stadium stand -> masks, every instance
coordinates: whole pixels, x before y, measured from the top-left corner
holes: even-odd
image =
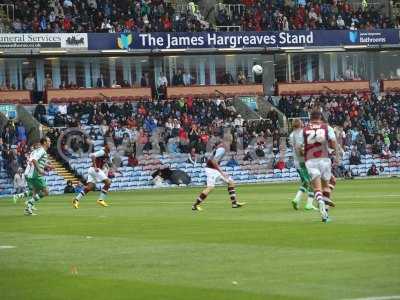
[[[286,136],[272,112],[270,120],[247,122],[235,113],[230,99],[189,99],[148,102],[117,103],[86,104],[52,105],[45,119],[52,126],[80,126],[91,140],[87,142],[93,144],[93,151],[99,149],[104,143],[105,138],[111,140],[116,146],[115,150],[122,155],[121,166],[115,174],[112,189],[149,188],[153,186],[151,174],[157,169],[165,167],[183,170],[191,176],[193,185],[202,185],[206,177],[203,171],[206,141],[224,132],[231,144],[230,152],[222,163],[223,167],[237,182],[246,183],[297,180],[298,176],[293,164],[291,150],[286,148]],[[290,118],[295,117],[308,118],[308,110],[318,107],[327,113],[325,117],[334,125],[344,151],[343,159],[340,165],[335,166],[335,171],[338,176],[365,176],[372,165],[377,166],[382,175],[394,175],[400,172],[400,142],[398,95],[390,95],[383,97],[350,95],[352,96],[332,96],[281,98],[277,106]],[[73,145],[65,148],[70,168],[79,176],[83,176],[91,163],[87,155],[79,155]],[[190,162],[188,152],[195,148],[194,158]],[[61,118],[65,121],[59,124],[60,111],[68,112]],[[138,161],[133,166],[130,162],[130,157],[136,157]],[[353,156],[357,156],[359,160],[354,160]],[[237,142],[242,139],[243,145]]]
[[[155,1],[141,1],[113,0],[103,1],[93,0],[85,1],[63,0],[39,1],[6,0],[1,3],[5,5],[10,4],[14,19],[3,18],[0,24],[1,32],[29,33],[68,32],[121,32],[134,30],[142,32],[181,31],[197,31],[212,30],[229,31],[233,30],[250,31],[272,30],[341,29],[368,29],[391,28],[398,26],[398,20],[393,21],[379,11],[380,6],[368,5],[352,4],[352,1],[264,1],[258,0],[226,1],[215,6],[215,22],[210,24],[202,15],[198,6],[191,2],[179,6],[163,0]]]
[[[244,120],[235,110],[232,100],[219,98],[203,99],[189,97],[185,99],[161,101],[107,102],[96,103],[90,102],[80,103],[40,105],[40,109],[33,110],[33,115],[51,128],[46,134],[55,142],[59,135],[69,127],[79,127],[87,134],[83,142],[62,144],[64,162],[77,176],[84,177],[87,169],[91,163],[86,151],[94,151],[102,147],[106,138],[115,145],[114,151],[121,156],[121,165],[114,174],[112,189],[154,188],[151,175],[157,169],[166,167],[183,170],[192,177],[192,185],[204,185],[205,177],[203,169],[207,142],[217,136],[223,135],[230,145],[230,153],[225,158],[222,164],[224,170],[240,183],[298,180],[297,173],[293,165],[292,152],[287,147],[285,129],[280,127],[276,114],[271,112],[267,120]],[[317,107],[326,112],[325,117],[335,128],[344,152],[343,158],[339,165],[335,165],[335,173],[339,176],[366,176],[372,165],[376,166],[381,175],[395,175],[400,173],[400,142],[399,93],[382,97],[368,94],[360,96],[355,95],[323,95],[308,97],[284,97],[264,100],[273,102],[288,118],[299,117],[307,120],[309,111]],[[15,168],[24,165],[26,148],[15,130],[11,137],[3,133],[3,140],[7,142],[3,149],[11,148],[22,157],[17,159]],[[9,194],[13,191],[7,150],[3,151],[3,166],[1,173],[3,188],[0,194]],[[52,170],[47,177],[51,193],[62,193],[67,180]],[[53,156],[62,159],[55,148],[49,150]],[[11,121],[7,127],[16,127]],[[44,114],[37,114],[45,107]],[[137,161],[132,164],[132,157]]]

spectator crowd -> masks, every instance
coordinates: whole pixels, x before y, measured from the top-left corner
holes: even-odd
[[[0,131],[0,169],[5,170],[10,177],[14,179],[14,176],[18,171],[19,168],[25,168],[29,149],[27,143],[27,133],[25,128],[21,122],[16,123],[10,119]]]
[[[363,0],[360,5],[354,6],[347,0],[325,0],[321,1],[299,0],[274,1],[268,0],[255,0],[227,1],[223,4],[217,5],[213,19],[208,11],[203,14],[209,19],[205,21],[198,6],[190,1],[185,8],[177,10],[169,1],[159,0],[48,0],[6,0],[1,3],[14,5],[14,19],[1,18],[0,31],[21,33],[28,32],[121,32],[134,31],[145,32],[196,31],[215,30],[217,26],[240,26],[241,30],[248,31],[276,30],[339,29],[362,29],[399,28],[399,20],[393,21],[382,13],[382,8],[369,5]],[[242,4],[232,6],[224,4]]]
[[[279,148],[281,137],[278,115],[275,111],[271,111],[266,120],[245,121],[234,107],[231,99],[224,99],[216,97],[211,99],[201,99],[189,97],[184,99],[157,101],[142,101],[130,103],[110,103],[106,102],[98,103],[75,103],[55,105],[49,105],[45,114],[33,114],[42,122],[46,122],[52,127],[47,134],[51,140],[57,140],[61,133],[60,128],[72,127],[77,128],[83,125],[90,125],[87,136],[78,137],[76,142],[68,140],[68,144],[62,144],[64,154],[68,155],[84,153],[90,150],[93,143],[101,136],[110,141],[134,164],[136,157],[144,153],[188,153],[189,162],[199,162],[203,154],[208,150],[207,145],[217,137],[222,137],[230,146],[230,150],[235,152],[246,148],[267,150],[267,143],[274,145],[275,152]],[[258,151],[259,156],[264,157],[266,153]],[[38,105],[36,111],[44,109]],[[48,119],[47,115],[52,115],[52,119]]]

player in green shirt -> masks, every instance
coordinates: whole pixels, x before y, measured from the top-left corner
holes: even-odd
[[[307,201],[305,208],[307,210],[316,210],[313,204],[314,197],[314,193],[311,184],[311,179],[306,168],[303,155],[299,151],[303,146],[303,122],[299,119],[294,119],[292,124],[293,130],[289,137],[289,143],[293,149],[293,153],[294,163],[298,173],[301,180],[301,185],[295,197],[292,202],[294,209],[298,210],[300,202],[304,194],[308,194]]]
[[[29,190],[28,194],[22,194],[22,196],[28,196],[30,193],[32,197],[26,202],[25,215],[31,216],[36,214],[33,213],[33,208],[34,204],[44,197],[48,195],[48,190],[44,175],[47,170],[51,168],[48,162],[48,156],[47,151],[51,143],[49,138],[42,138],[40,141],[40,146],[36,148],[32,151],[28,160],[26,169],[25,174]]]

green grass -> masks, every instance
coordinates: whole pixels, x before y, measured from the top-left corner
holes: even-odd
[[[39,204],[39,216],[23,217],[23,203],[14,205],[10,199],[0,199],[0,246],[11,245],[13,249],[0,249],[0,300],[19,299],[88,299],[92,300],[111,299],[187,300],[196,299],[209,300],[264,299],[342,299],[377,296],[400,295],[400,198],[399,179],[340,181],[334,194],[338,207],[331,211],[332,223],[321,224],[318,213],[293,210],[289,203],[297,188],[297,184],[255,185],[238,187],[237,191],[241,200],[249,203],[244,209],[230,209],[226,188],[218,188],[206,201],[203,212],[191,212],[190,207],[201,188],[138,191],[109,193],[109,208],[98,207],[95,202],[97,192],[84,199],[79,210],[72,210],[69,196],[49,197]]]

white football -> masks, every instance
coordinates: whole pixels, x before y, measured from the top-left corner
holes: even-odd
[[[262,66],[258,65],[254,65],[252,69],[253,73],[255,73],[256,75],[260,75],[263,73],[263,69]]]

